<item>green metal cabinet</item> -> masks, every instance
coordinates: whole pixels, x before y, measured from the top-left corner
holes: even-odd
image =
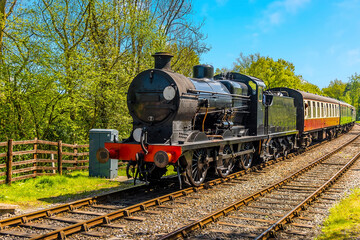
[[[118,177],[118,159],[109,159],[106,163],[102,163],[97,160],[96,155],[98,149],[104,147],[104,142],[118,142],[118,131],[113,129],[91,129],[89,136],[89,176],[94,177],[104,177],[110,179]]]

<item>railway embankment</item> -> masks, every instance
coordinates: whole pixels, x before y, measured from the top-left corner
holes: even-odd
[[[225,207],[229,204],[247,196],[274,183],[306,166],[315,159],[327,154],[347,142],[360,132],[360,126],[355,126],[351,132],[306,152],[300,155],[289,158],[272,165],[244,175],[232,181],[217,185],[213,185],[210,189],[197,190],[190,194],[185,194],[182,198],[153,205],[151,208],[143,207],[139,206],[138,212],[126,212],[129,216],[111,221],[104,225],[98,223],[91,228],[83,224],[87,219],[91,219],[89,215],[98,214],[101,219],[101,214],[105,214],[113,208],[120,209],[125,206],[129,206],[131,201],[120,198],[109,197],[110,201],[105,208],[102,204],[87,207],[80,209],[74,207],[68,206],[68,211],[59,216],[45,215],[45,222],[41,226],[45,228],[50,226],[46,221],[55,221],[59,222],[58,227],[65,227],[64,222],[71,220],[73,225],[79,225],[83,230],[89,228],[85,233],[75,236],[80,239],[96,239],[100,237],[126,238],[130,239],[137,238],[150,238],[154,239],[192,222],[205,216],[212,212]],[[336,195],[330,197],[334,200],[322,208],[323,212],[313,219],[316,227],[310,230],[309,238],[320,232],[320,225],[327,215],[328,208],[332,206],[343,196],[350,192],[352,188],[359,185],[359,177],[346,177],[350,174],[357,174],[356,170],[351,170],[340,179],[341,187],[335,191]],[[44,230],[36,230],[35,226],[39,227],[40,223],[22,223],[23,227],[30,226],[23,234],[36,235],[43,234]],[[352,152],[348,150],[337,153],[344,158],[349,158]],[[145,198],[141,194],[134,198],[140,201]],[[8,239],[13,239],[14,235],[10,236],[5,235],[1,238]],[[15,234],[14,230],[10,229],[5,230]],[[357,168],[358,161],[354,166]],[[109,215],[112,219],[115,216]],[[300,238],[305,236],[300,234]],[[94,213],[94,209],[98,210]]]

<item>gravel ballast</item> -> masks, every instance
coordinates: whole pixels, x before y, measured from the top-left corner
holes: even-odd
[[[174,206],[174,209],[163,209],[155,208],[153,209],[162,213],[158,215],[151,215],[142,213],[134,214],[134,216],[141,216],[147,219],[141,222],[130,222],[124,218],[114,222],[114,224],[123,224],[127,225],[126,229],[113,229],[98,227],[92,230],[106,233],[106,237],[110,237],[122,239],[155,239],[165,233],[167,233],[179,228],[189,223],[193,220],[199,219],[225,206],[283,178],[300,169],[321,156],[332,151],[337,147],[347,142],[355,136],[354,133],[359,133],[360,126],[355,126],[351,132],[303,154],[281,162],[263,169],[259,172],[255,174],[251,173],[242,177],[246,181],[230,184],[216,186],[211,190],[204,190],[183,199],[187,202],[187,204],[165,203],[164,205]],[[346,180],[347,184],[343,185],[344,191],[336,197],[340,198],[352,188],[359,185],[359,182],[355,179]],[[80,235],[70,236],[69,239],[97,239],[92,237]],[[325,207],[330,207],[334,204],[326,204]],[[315,219],[320,221],[320,217],[316,216]],[[324,213],[322,220],[326,215]],[[311,234],[315,236],[316,232]]]
[[[230,184],[218,185],[209,190],[203,190],[180,199],[187,204],[172,202],[162,204],[170,208],[152,208],[148,210],[159,210],[160,214],[154,215],[143,213],[136,213],[132,216],[145,217],[146,221],[131,221],[122,219],[111,222],[114,224],[128,225],[125,229],[106,228],[102,227],[96,227],[90,230],[103,233],[105,238],[118,239],[155,239],[163,234],[173,231],[189,223],[194,220],[199,219],[232,203],[281,179],[302,168],[311,162],[327,153],[331,152],[337,147],[347,142],[356,135],[352,134],[360,131],[360,126],[355,126],[349,135],[347,134],[324,144],[303,154],[267,167],[256,173],[251,173],[241,177],[245,181],[234,181]],[[359,186],[359,172],[350,170],[340,181],[344,183],[340,186],[344,189],[343,193],[336,195],[336,198],[339,199],[350,191],[350,189]],[[99,237],[93,237],[81,234],[70,236],[66,239],[99,239]],[[314,219],[319,226],[327,214],[321,214]],[[312,232],[310,238],[316,235],[320,230],[320,226],[317,230]],[[331,207],[334,204],[326,204],[321,206]],[[348,178],[349,173],[357,176]],[[4,237],[0,239],[13,239]],[[359,166],[358,161],[355,165]]]

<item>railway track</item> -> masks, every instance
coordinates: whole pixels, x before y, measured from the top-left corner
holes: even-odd
[[[355,162],[360,156],[360,143],[358,134],[353,140],[318,159],[304,168],[280,181],[219,210],[210,214],[205,217],[165,235],[160,237],[160,239],[175,239],[188,237],[196,239],[214,239],[218,238],[223,239],[244,239],[248,238],[255,239],[267,239],[271,237],[276,237],[278,231],[282,231],[282,238],[287,239],[294,239],[294,235],[304,237],[303,229],[313,229],[315,226],[311,224],[313,218],[301,216],[301,213],[306,211],[311,205],[318,204],[317,209],[326,209],[329,207],[323,205],[333,201],[331,194],[336,193],[343,188],[332,186]],[[347,149],[351,149],[351,152],[358,152],[349,159],[343,159],[338,152]],[[317,213],[317,210],[308,210],[311,213]],[[294,219],[299,219],[301,222],[294,222]],[[293,230],[285,230],[290,226]],[[205,226],[210,229],[205,230]]]
[[[145,190],[146,186],[140,186],[122,191],[92,198],[85,199],[44,210],[28,214],[18,216],[0,221],[1,234],[9,237],[9,239],[17,238],[21,239],[25,238],[40,239],[62,239],[74,233],[83,232],[88,233],[89,236],[99,237],[105,235],[101,232],[87,231],[91,228],[98,226],[123,229],[126,226],[119,224],[112,224],[114,220],[122,218],[132,221],[142,221],[142,218],[133,216],[133,213],[140,212],[147,214],[158,214],[157,210],[148,209],[153,207],[159,209],[170,209],[173,207],[167,207],[162,204],[168,202],[180,205],[187,203],[180,198],[185,199],[191,197],[191,193],[195,193],[203,189],[208,189],[221,184],[225,185],[238,179],[241,181],[241,177],[251,172],[256,172],[270,165],[277,163],[281,159],[277,159],[254,167],[247,171],[243,171],[230,175],[226,178],[212,180],[196,188],[189,188],[179,191],[177,191],[139,203],[128,206],[111,205],[104,205],[100,203],[120,195],[125,196],[134,192],[149,191],[149,189]],[[308,150],[314,149],[318,144],[309,148]],[[64,218],[64,214],[70,215]],[[297,154],[291,154],[290,157]]]

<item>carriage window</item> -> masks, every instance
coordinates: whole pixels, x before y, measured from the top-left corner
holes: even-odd
[[[326,105],[327,111],[327,117],[330,117],[330,109],[329,105],[331,105],[327,103]]]
[[[313,115],[312,113],[313,118],[316,118],[317,117],[316,110],[316,103],[314,102],[311,103],[313,104],[312,107],[313,105],[312,109]]]
[[[308,118],[312,118],[312,108],[311,101],[307,101],[308,107],[308,111],[307,109],[308,114]]]
[[[322,116],[322,103],[321,105],[318,101],[317,106],[318,108],[317,115],[320,119]]]
[[[338,115],[338,107],[340,106],[336,105],[335,108],[335,117],[339,116]]]

